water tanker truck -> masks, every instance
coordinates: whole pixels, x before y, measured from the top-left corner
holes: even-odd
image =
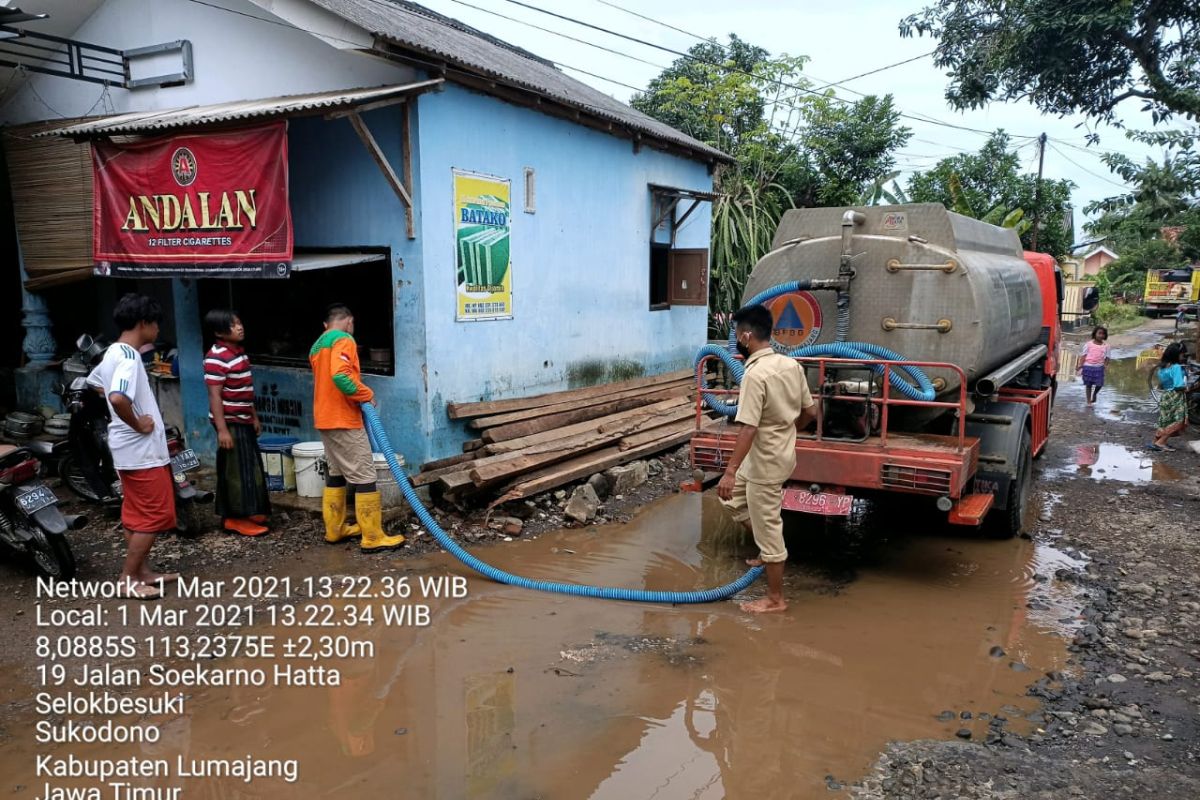
[[[1062,279],[1053,257],[1023,251],[1016,232],[953,213],[936,203],[874,207],[800,209],[784,213],[769,253],[756,264],[748,280],[742,302],[767,305],[775,321],[773,346],[803,362],[817,407],[816,425],[797,440],[797,466],[785,491],[784,509],[826,515],[849,515],[855,498],[897,494],[928,498],[954,525],[979,526],[1000,537],[1018,534],[1030,499],[1032,460],[1042,454],[1048,435],[1056,378]],[[719,411],[720,422],[700,412],[690,446],[694,469],[721,472],[732,454],[738,431],[732,423],[742,366],[729,347],[709,345],[696,360],[700,411]]]

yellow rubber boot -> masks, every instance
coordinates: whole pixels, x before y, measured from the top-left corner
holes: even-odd
[[[400,547],[405,541],[405,537],[401,535],[390,536],[384,533],[382,526],[382,517],[381,496],[379,491],[355,494],[356,511],[362,532],[360,548],[363,552],[373,552],[390,550]]]
[[[328,487],[324,488],[322,506],[323,518],[325,526],[325,541],[332,544],[340,542],[348,538],[359,535],[358,526],[349,526],[345,524],[347,509],[346,500],[347,488],[343,486],[335,488]]]

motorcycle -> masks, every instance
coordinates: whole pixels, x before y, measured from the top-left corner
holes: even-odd
[[[84,515],[64,515],[57,506],[58,500],[53,491],[40,480],[42,465],[29,448],[0,444],[0,540],[14,550],[27,553],[41,573],[55,580],[70,580],[76,572],[75,560],[65,534],[69,530],[77,530],[88,524]]]
[[[119,505],[121,498],[121,486],[107,442],[110,417],[107,403],[102,395],[87,384],[86,375],[102,360],[105,348],[86,334],[77,339],[78,353],[71,358],[72,368],[64,367],[64,372],[76,376],[61,388],[60,395],[67,411],[71,416],[68,439],[52,447],[52,455],[57,461],[59,474],[65,485],[83,499],[112,506]],[[187,447],[181,432],[174,426],[167,426],[165,433],[173,473],[177,516],[177,530],[183,533],[194,533],[200,530],[199,510],[196,505],[212,502],[214,493],[196,488],[186,475],[199,468],[200,462],[193,450]]]

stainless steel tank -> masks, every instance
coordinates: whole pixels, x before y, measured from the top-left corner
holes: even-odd
[[[850,323],[848,341],[871,342],[888,348],[911,360],[946,362],[962,367],[970,382],[1025,352],[1038,340],[1042,325],[1042,301],[1035,273],[1025,260],[1017,232],[952,213],[939,204],[909,204],[856,208],[858,224],[847,224],[848,245],[854,277],[850,284]],[[772,250],[755,265],[747,284],[742,302],[783,282],[807,279],[837,279],[843,251],[843,223],[847,208],[817,208],[786,211],[774,238]],[[812,342],[826,343],[835,341],[836,295],[832,290],[811,293],[820,309],[821,329]],[[958,388],[957,374],[944,370],[928,370],[930,377],[941,377],[947,382],[943,394]],[[773,309],[780,320],[780,305]],[[809,309],[809,322],[817,315]]]

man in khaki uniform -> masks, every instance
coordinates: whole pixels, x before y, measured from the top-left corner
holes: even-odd
[[[760,558],[747,561],[752,566],[765,565],[769,591],[766,597],[740,606],[745,611],[759,613],[785,611],[787,606],[782,593],[784,563],[787,557],[782,524],[782,485],[790,479],[796,463],[796,434],[815,419],[814,405],[802,367],[793,359],[775,352],[770,344],[773,321],[771,314],[763,305],[742,307],[733,317],[738,350],[746,359],[735,421],[742,425],[734,452],[718,487],[718,495],[737,520],[750,529],[760,550]]]

